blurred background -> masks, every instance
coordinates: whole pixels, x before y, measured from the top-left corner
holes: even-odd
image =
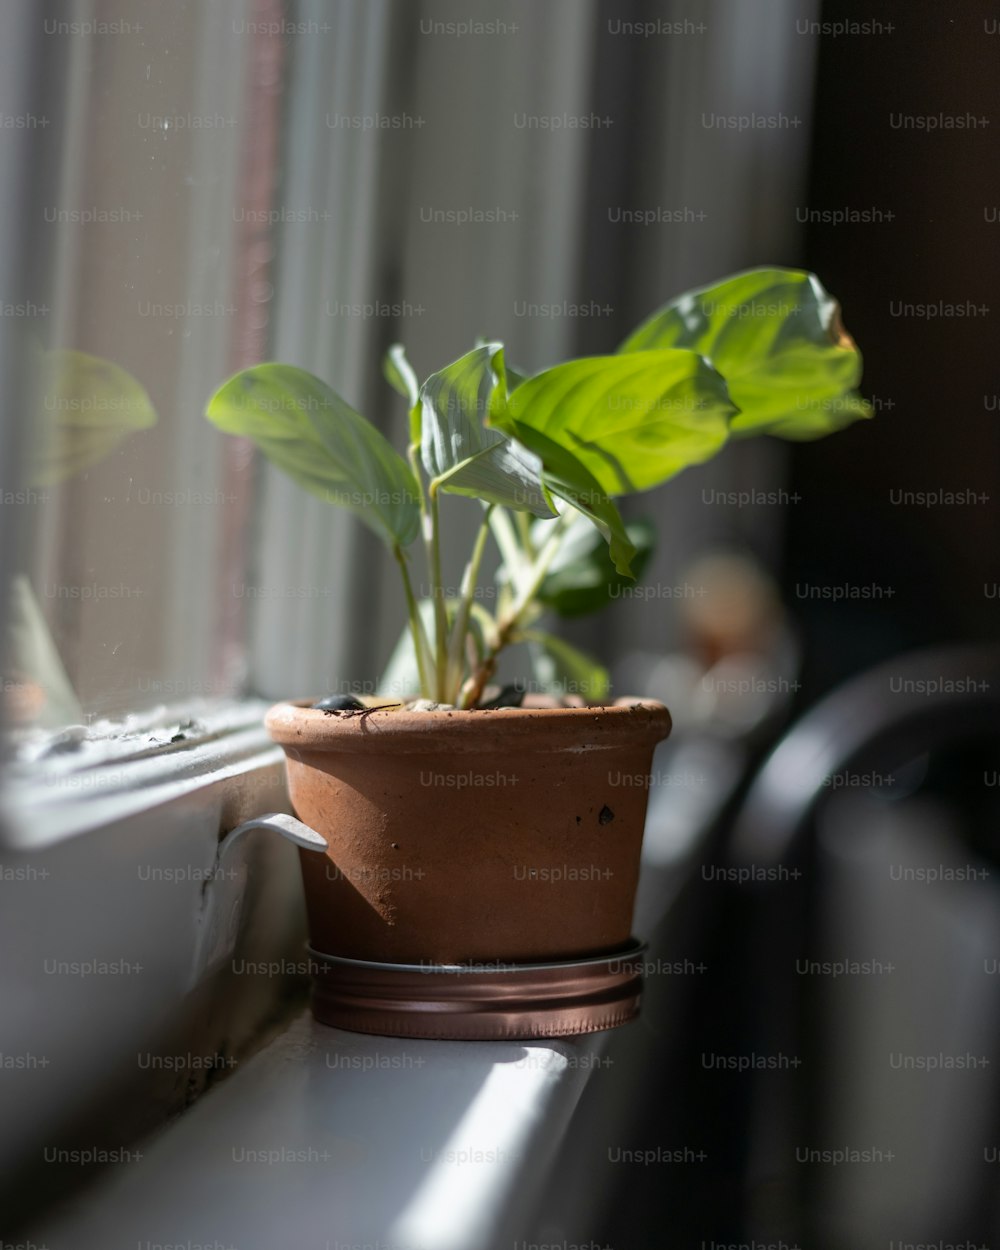
[[[991,6],[856,0],[495,0],[488,4],[431,0],[9,0],[0,19],[0,357],[9,382],[0,434],[0,607],[8,624],[3,713],[16,751],[45,749],[69,725],[93,726],[231,700],[373,690],[400,631],[404,607],[378,543],[349,516],[326,508],[202,419],[206,400],[224,377],[257,360],[281,359],[315,371],[399,442],[406,408],[380,376],[384,350],[401,340],[422,377],[487,334],[527,373],[574,354],[607,353],[667,298],[749,266],[813,269],[837,300],[862,351],[873,418],[819,443],[742,442],[627,508],[656,522],[660,541],[639,595],[568,631],[611,669],[615,694],[648,693],[669,703],[678,726],[661,774],[688,780],[660,790],[648,871],[687,869],[664,939],[683,954],[703,952],[713,973],[649,1009],[659,1050],[641,1055],[647,1143],[711,1143],[707,1167],[607,1171],[590,1227],[617,1247],[776,1238],[824,1246],[986,1239],[997,1234],[992,1179],[1000,1117],[996,1064],[997,829],[995,641],[1000,600],[1000,374],[995,341],[1000,260],[1000,21]],[[757,893],[706,874],[706,866],[783,867],[809,861],[809,892]],[[800,955],[894,963],[897,973],[780,978],[766,942]],[[805,1082],[797,1069],[720,1075],[701,1062],[707,1053],[774,1054],[798,1045],[815,1058]],[[885,1057],[901,1053],[989,1059],[957,1072],[898,1071]],[[799,1161],[797,1148],[895,1151],[892,1163]],[[584,1226],[570,1170],[548,1216],[553,1229]],[[457,577],[474,504],[454,499],[447,556]],[[36,380],[54,358],[62,371],[58,403],[43,403]],[[603,1131],[597,1106],[583,1109],[579,1142]],[[10,911],[13,952],[32,909]]]

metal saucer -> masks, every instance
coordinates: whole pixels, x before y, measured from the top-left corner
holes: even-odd
[[[372,962],[335,956],[308,947],[313,969],[312,1011],[319,1022],[354,1032],[410,1038],[466,1040],[532,1040],[585,1034],[616,1027],[634,1018],[639,1010],[645,944],[636,941],[613,953],[579,960],[540,963],[398,964]]]

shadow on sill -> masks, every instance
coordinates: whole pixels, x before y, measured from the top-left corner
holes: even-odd
[[[60,1207],[107,1177],[118,1164],[141,1160],[146,1137],[167,1127],[207,1093],[224,1082],[284,1031],[306,1007],[309,983],[305,976],[282,981],[275,995],[248,994],[246,980],[227,967],[202,982],[160,1028],[153,1028],[132,1065],[121,1064],[64,1123],[51,1132],[51,1143],[7,1172],[0,1182],[0,1208],[5,1214],[9,1233],[57,1216]]]

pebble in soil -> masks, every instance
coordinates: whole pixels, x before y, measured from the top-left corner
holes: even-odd
[[[483,710],[492,710],[511,707],[521,707],[526,691],[516,685],[506,685],[496,695],[480,705]]]
[[[340,694],[332,695],[320,700],[312,705],[312,710],[321,710],[327,713],[346,711],[360,711],[365,709],[365,705],[353,696]]]

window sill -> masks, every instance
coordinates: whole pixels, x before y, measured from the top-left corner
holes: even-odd
[[[318,1025],[304,1012],[278,1037],[144,1146],[141,1161],[110,1168],[100,1181],[32,1235],[38,1243],[96,1250],[111,1244],[206,1244],[250,1250],[292,1247],[380,1246],[387,1250],[487,1250],[525,1238],[535,1241],[559,1159],[567,1156],[571,1118],[590,1086],[618,1123],[605,1123],[608,1141],[627,1140],[628,1121],[642,1103],[640,1084],[650,1064],[663,1061],[648,1019],[605,1033],[549,1042],[472,1043],[418,1041],[358,1035]],[[652,935],[697,859],[706,833],[739,775],[735,755],[720,748],[731,764],[729,775],[717,771],[723,761],[713,754],[718,785],[695,787],[686,798],[684,831],[667,817],[678,805],[678,793],[662,789],[652,797],[636,927],[638,934]],[[575,1177],[572,1208],[581,1227],[563,1229],[569,1241],[584,1239],[588,1177]],[[694,743],[660,758],[705,763],[708,743]],[[647,988],[651,999],[673,993],[668,977]],[[650,959],[671,957],[653,944]]]
[[[287,1031],[147,1147],[140,1163],[120,1168],[95,1201],[38,1234],[48,1245],[71,1244],[79,1250],[117,1244],[214,1244],[246,1250],[362,1243],[409,1250],[476,1250],[502,1244],[497,1232],[532,1203],[589,1077],[600,1068],[610,1034],[548,1044],[427,1042],[361,1036],[328,1028],[302,1014]]]
[[[4,773],[4,839],[0,844],[0,982],[11,1008],[0,1018],[0,1054],[27,1068],[8,1088],[7,1115],[0,1129],[0,1204],[13,1219],[26,1219],[91,1170],[42,1164],[46,1148],[120,1150],[185,1107],[212,1076],[205,1059],[219,1054],[240,1060],[256,1043],[289,994],[289,977],[233,972],[300,958],[304,935],[298,857],[293,847],[271,833],[254,833],[225,844],[225,834],[262,813],[289,810],[281,752],[270,742],[261,724],[264,704],[249,702],[184,710],[96,731],[73,747],[10,763]],[[171,1055],[171,1070],[152,1069],[148,1055]]]
[[[282,750],[270,742],[262,723],[267,704],[255,700],[223,704],[197,704],[131,717],[121,723],[102,722],[87,729],[73,726],[61,733],[23,739],[4,776],[5,814],[0,830],[0,847],[21,851],[35,850],[132,816],[141,811],[183,797],[204,786],[234,778],[259,776],[262,769],[280,767]]]

